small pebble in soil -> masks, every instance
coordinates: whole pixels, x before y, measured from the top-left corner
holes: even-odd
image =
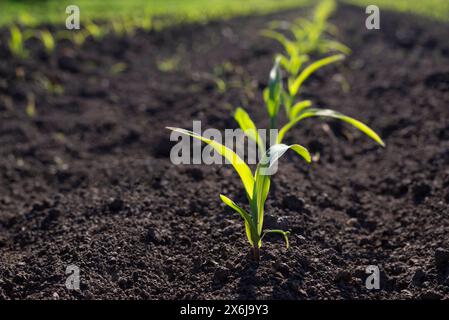
[[[284,230],[288,230],[290,227],[290,223],[289,218],[285,216],[282,216],[277,219],[277,224],[280,229]]]
[[[300,235],[296,235],[296,238],[298,243],[302,243],[302,244],[307,242],[307,240],[304,236]]]
[[[436,266],[439,268],[443,268],[448,265],[449,259],[449,250],[444,249],[440,247],[436,249],[434,255]]]
[[[357,218],[351,218],[346,221],[346,225],[347,225],[354,228],[358,228],[360,226],[358,221]]]

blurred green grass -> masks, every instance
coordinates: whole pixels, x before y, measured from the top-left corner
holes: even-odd
[[[65,7],[71,4],[79,5],[81,12],[81,18],[96,19],[108,19],[127,16],[165,16],[172,17],[174,21],[187,21],[191,22],[205,21],[213,19],[224,19],[239,15],[262,14],[279,10],[299,7],[318,2],[314,0],[107,0],[0,0],[0,26],[17,22],[21,22],[28,25],[32,24],[49,23],[64,24],[66,18]],[[449,0],[341,0],[347,3],[363,6],[374,4],[383,9],[395,10],[403,12],[410,12],[428,16],[440,20],[449,21]]]
[[[214,19],[223,19],[241,15],[254,14],[261,14],[279,10],[304,6],[313,2],[313,0],[107,0],[34,0],[0,0],[0,25],[21,22],[28,25],[32,24],[49,23],[64,24],[67,17],[64,9],[69,5],[76,4],[80,7],[81,18],[105,20],[113,18],[132,16],[136,17],[149,16],[165,16],[172,17],[174,21],[180,21],[198,22]]]
[[[345,2],[351,4],[362,6],[377,5],[380,9],[391,10],[410,13],[427,16],[434,19],[449,22],[449,0],[342,0]]]

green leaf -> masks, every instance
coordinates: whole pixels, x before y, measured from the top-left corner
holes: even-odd
[[[249,243],[250,243],[252,247],[254,243],[253,239],[253,235],[255,231],[255,227],[251,218],[251,215],[246,211],[236,204],[232,200],[221,194],[220,195],[220,199],[227,205],[233,209],[240,214],[240,215],[243,219],[245,223],[245,227],[246,233]]]
[[[264,142],[260,136],[254,123],[247,112],[242,108],[238,107],[235,112],[234,114],[234,118],[238,123],[243,132],[258,145],[262,152],[265,152],[265,149]]]
[[[323,0],[315,7],[314,16],[314,21],[318,21],[318,22],[322,21],[326,21],[335,10],[336,8],[336,4],[334,0]]]
[[[26,58],[28,55],[28,50],[26,49],[24,44],[25,38],[21,30],[16,26],[14,25],[9,28],[10,34],[10,38],[8,42],[8,45],[11,52],[12,53],[17,56],[21,58]]]
[[[281,78],[280,62],[281,58],[280,57],[276,57],[274,64],[270,72],[269,77],[268,87],[269,89],[269,98],[274,101],[278,100],[280,95],[282,85]]]
[[[187,135],[195,138],[204,142],[208,144],[212,147],[221,155],[229,161],[233,166],[236,171],[239,175],[241,179],[249,199],[253,198],[252,197],[255,182],[251,171],[247,164],[234,152],[225,146],[217,142],[203,137],[191,131],[179,128],[167,127],[167,129]]]
[[[278,230],[278,229],[273,230],[267,229],[268,230],[264,230],[264,235],[270,233],[274,233],[281,234],[284,238],[286,245],[287,250],[289,247],[289,242],[288,237],[290,233],[289,231]]]
[[[43,45],[44,43],[45,50],[49,53],[51,53],[54,49],[56,44],[53,36],[48,30],[42,30],[40,33],[41,38]]]
[[[296,96],[297,93],[303,82],[312,74],[317,70],[329,64],[339,61],[344,60],[345,56],[341,54],[337,54],[326,58],[321,59],[311,64],[302,71],[296,79],[296,80],[290,83],[289,84],[289,92],[291,96]]]
[[[268,96],[264,98],[266,98],[268,113],[271,118],[276,118],[279,111],[280,101],[280,97],[282,90],[282,82],[280,66],[281,61],[282,57],[276,57],[274,64],[271,70],[269,75],[268,88]]]
[[[288,58],[284,55],[282,54],[278,54],[277,57],[279,60],[280,64],[284,69],[288,71],[289,69],[289,63],[290,63]]]
[[[283,154],[290,149],[294,151],[308,162],[311,162],[311,158],[310,154],[306,148],[298,144],[288,145],[283,144],[279,143],[281,144],[276,144],[270,147],[270,148],[259,162],[258,167],[262,167],[262,168],[266,169],[259,174],[263,174],[270,171],[267,171],[272,168]],[[256,174],[256,182],[258,176]]]
[[[295,119],[298,114],[306,108],[310,107],[312,104],[313,103],[309,100],[305,100],[297,103],[292,107],[289,116],[290,120]]]
[[[288,39],[281,33],[276,31],[270,30],[265,30],[261,32],[263,36],[273,39],[279,42],[284,48],[288,55],[292,56],[293,55],[297,52],[299,48],[297,46],[294,42]]]
[[[342,43],[338,42],[339,41],[328,40],[324,40],[319,43],[319,47],[325,52],[333,51],[337,51],[347,55],[351,54],[351,49]]]
[[[310,109],[306,109],[295,118],[285,125],[279,132],[278,139],[278,143],[282,141],[287,131],[291,129],[295,125],[302,120],[311,117],[328,117],[337,119],[341,120],[350,124],[364,133],[372,139],[383,147],[385,147],[385,144],[375,131],[374,131],[366,125],[359,121],[355,119],[330,109]]]

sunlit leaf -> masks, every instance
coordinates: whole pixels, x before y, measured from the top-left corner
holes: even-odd
[[[296,118],[292,120],[283,127],[281,129],[278,136],[278,142],[281,142],[287,131],[291,129],[295,125],[302,120],[311,117],[328,117],[337,119],[341,120],[350,124],[364,133],[371,138],[380,145],[384,147],[385,144],[375,131],[374,131],[366,125],[359,121],[343,114],[330,109],[312,109],[310,108],[305,110],[301,113]]]
[[[268,230],[264,230],[264,235],[267,234],[272,233],[281,234],[283,237],[286,244],[286,247],[288,250],[289,246],[289,242],[288,237],[290,233],[289,231],[277,230],[279,229],[272,230],[266,229]]]
[[[227,205],[240,214],[240,215],[243,219],[245,223],[245,229],[248,240],[251,245],[255,244],[254,243],[252,238],[252,234],[255,232],[255,227],[252,220],[251,216],[249,213],[239,206],[233,201],[225,196],[221,194],[220,195],[220,199]]]
[[[289,116],[290,120],[296,118],[297,115],[306,108],[310,107],[312,104],[313,103],[309,100],[305,100],[297,103],[292,107]]]
[[[250,200],[253,194],[254,184],[254,179],[251,171],[247,164],[234,152],[225,146],[217,142],[203,137],[191,131],[179,128],[167,127],[167,129],[187,135],[195,138],[204,142],[208,144],[231,163],[243,182],[244,188]]]
[[[236,120],[240,127],[246,135],[258,145],[260,149],[261,149],[263,153],[265,149],[264,142],[260,136],[254,123],[247,112],[242,108],[240,107],[238,108],[237,108],[234,114],[234,119]]]
[[[312,74],[317,70],[329,64],[339,61],[344,60],[345,56],[341,54],[337,54],[326,58],[321,59],[311,64],[303,70],[295,80],[289,84],[289,92],[291,96],[295,96],[298,92],[299,89],[304,81]]]

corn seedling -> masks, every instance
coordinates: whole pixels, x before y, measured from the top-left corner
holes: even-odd
[[[114,33],[115,34],[120,37],[124,37],[124,36],[133,34],[136,28],[137,24],[131,17],[120,17],[122,18],[113,19],[111,22],[111,26]]]
[[[344,59],[344,55],[338,54],[323,58],[305,65],[309,60],[309,54],[320,48],[330,49],[328,41],[323,39],[323,34],[330,28],[327,23],[327,19],[334,9],[335,2],[331,0],[325,0],[316,8],[312,22],[306,21],[301,22],[302,30],[292,28],[296,39],[290,40],[281,33],[273,30],[266,31],[266,35],[276,39],[283,44],[288,55],[278,55],[270,72],[268,85],[263,92],[263,96],[269,117],[270,129],[278,129],[278,117],[281,107],[284,106],[288,121],[280,129],[275,143],[267,150],[266,143],[259,134],[255,124],[243,108],[237,108],[234,114],[234,118],[248,138],[256,143],[259,152],[262,156],[253,173],[247,164],[235,153],[230,149],[214,140],[208,139],[191,131],[169,127],[168,129],[197,139],[209,145],[232,165],[242,181],[249,204],[249,210],[243,208],[227,197],[221,194],[220,199],[240,215],[244,222],[247,239],[251,247],[255,260],[259,260],[263,236],[269,233],[276,233],[282,235],[288,248],[288,238],[289,232],[284,230],[263,230],[265,203],[269,193],[271,181],[270,170],[287,150],[291,149],[307,161],[311,163],[311,157],[307,149],[298,144],[288,145],[282,143],[283,139],[288,131],[303,120],[312,117],[321,117],[337,119],[350,124],[361,131],[382,146],[386,146],[381,138],[370,128],[361,122],[355,119],[330,109],[313,108],[311,100],[296,101],[303,83],[316,71],[325,66]],[[287,83],[284,89],[282,73],[282,68],[288,72]],[[323,47],[324,42],[328,44]]]
[[[304,82],[317,70],[327,65],[343,60],[344,56],[340,54],[318,60],[310,64],[306,67],[301,69],[302,63],[298,66],[301,70],[297,76],[292,75],[296,72],[297,65],[294,71],[289,70],[287,65],[283,65],[289,75],[287,81],[287,89],[283,87],[281,70],[282,58],[278,56],[275,60],[274,66],[270,72],[268,87],[264,89],[263,96],[269,116],[270,125],[270,129],[277,129],[277,120],[281,105],[283,105],[287,116],[289,120],[293,120],[302,110],[311,106],[312,102],[308,99],[294,103]]]
[[[277,124],[277,119],[281,104],[284,103],[285,110],[288,118],[288,122],[280,128],[277,139],[277,143],[281,143],[286,133],[293,127],[301,121],[307,118],[314,117],[324,117],[338,119],[348,123],[361,131],[367,135],[380,145],[385,146],[381,138],[370,128],[361,122],[355,119],[330,109],[326,109],[312,108],[312,102],[309,100],[304,100],[293,104],[300,88],[303,83],[313,72],[326,65],[343,59],[344,55],[337,55],[319,60],[305,68],[294,80],[288,79],[288,90],[283,89],[281,69],[277,58],[270,74],[268,86],[264,91],[264,98],[270,122],[270,129],[278,129]],[[233,116],[245,133],[249,130],[248,124],[253,123],[248,113],[242,108],[238,108]],[[255,137],[248,135],[249,138],[255,139]]]
[[[28,55],[28,51],[25,47],[25,38],[21,30],[16,26],[11,26],[10,29],[10,38],[8,42],[8,46],[10,50],[13,55],[23,59],[27,57]]]
[[[150,8],[146,8],[143,16],[139,18],[138,17],[137,25],[143,30],[147,32],[151,30],[153,26],[153,21]]]
[[[102,38],[106,35],[107,32],[105,27],[99,24],[97,24],[90,20],[88,20],[85,24],[85,29],[86,31],[88,36],[92,36],[94,39],[98,40]]]
[[[286,90],[282,90],[281,95],[285,110],[287,116],[290,120],[296,117],[303,109],[311,106],[311,102],[308,100],[301,101],[294,103],[300,92],[300,90],[304,82],[315,72],[323,67],[342,60],[346,57],[340,54],[332,56],[320,59],[311,63],[300,71],[299,75],[295,77],[289,76],[287,80],[287,86]]]
[[[175,55],[173,56],[168,58],[162,59],[156,62],[157,67],[159,71],[166,72],[170,72],[175,70],[179,65],[181,61],[181,57],[179,55]]]
[[[19,15],[18,20],[19,24],[24,27],[33,27],[37,25],[37,21],[30,13],[26,12],[21,12]]]
[[[52,34],[47,30],[41,30],[39,34],[42,42],[47,53],[48,54],[52,53],[54,50],[56,45],[55,40]]]
[[[284,153],[290,149],[294,151],[308,162],[312,160],[307,149],[297,144],[290,145],[280,144],[276,144],[270,147],[264,154],[257,166],[254,175],[249,167],[235,152],[223,145],[215,141],[203,137],[193,132],[184,129],[168,127],[170,130],[190,136],[206,143],[227,160],[234,168],[241,180],[249,203],[249,212],[227,197],[221,194],[220,199],[228,206],[238,213],[243,219],[247,238],[253,253],[254,258],[257,262],[260,257],[260,249],[263,237],[269,233],[274,233],[282,235],[288,248],[289,244],[288,239],[289,232],[282,230],[263,230],[264,210],[264,206],[270,190],[270,170]],[[247,127],[246,133],[256,139],[261,146],[263,142],[257,138],[258,135],[254,123],[250,123]]]
[[[51,80],[45,77],[42,77],[37,79],[38,82],[42,87],[44,89],[51,94],[58,95],[62,95],[64,92],[64,87],[60,84],[52,82]]]
[[[27,103],[26,110],[25,110],[28,117],[32,118],[35,117],[36,113],[36,109],[35,100],[34,94],[31,93],[27,95]]]
[[[124,72],[128,67],[128,65],[126,63],[120,62],[111,66],[110,71],[111,74],[114,75],[120,74]]]
[[[222,201],[239,213],[245,221],[248,239],[253,248],[254,256],[258,260],[260,241],[268,231],[262,232],[263,216],[263,208],[270,186],[270,176],[260,175],[260,170],[269,162],[280,157],[287,149],[291,148],[310,162],[311,158],[307,150],[303,147],[298,145],[288,146],[282,143],[284,136],[290,129],[303,120],[312,117],[326,117],[340,120],[350,124],[367,135],[379,144],[385,146],[381,138],[369,127],[357,120],[333,110],[312,108],[310,101],[302,101],[289,110],[289,120],[279,131],[276,142],[266,153],[264,142],[258,134],[256,126],[246,111],[242,108],[237,108],[234,114],[234,118],[248,138],[254,141],[259,148],[260,153],[265,154],[257,166],[256,172],[253,179],[250,170],[238,168],[234,166],[239,173],[245,186],[250,204],[251,214],[245,211],[231,200],[221,195]],[[272,129],[276,128],[276,121],[283,94],[282,78],[278,59],[270,73],[269,84],[264,93],[270,120],[270,125]],[[302,83],[313,71],[329,61],[322,62],[308,69],[304,69],[295,81],[289,84],[289,92],[295,96]],[[183,132],[212,145],[215,149],[221,148],[219,152],[228,159],[234,157],[228,150],[214,142],[198,136],[190,132]],[[281,230],[270,230],[284,236],[288,247],[288,232]],[[246,171],[242,173],[238,170]]]
[[[316,54],[325,54],[332,51],[336,51],[345,54],[349,54],[350,50],[347,46],[337,41],[328,38],[328,34],[336,34],[336,27],[331,24],[327,21],[335,9],[336,5],[334,0],[324,0],[319,3],[314,11],[312,19],[305,19],[301,18],[292,23],[284,22],[272,22],[269,30],[264,30],[262,34],[277,41],[283,46],[287,56],[281,55],[284,64],[290,65],[287,69],[295,76],[299,70],[299,65],[308,60],[309,55]],[[286,29],[294,36],[290,39],[278,30],[280,29]]]

